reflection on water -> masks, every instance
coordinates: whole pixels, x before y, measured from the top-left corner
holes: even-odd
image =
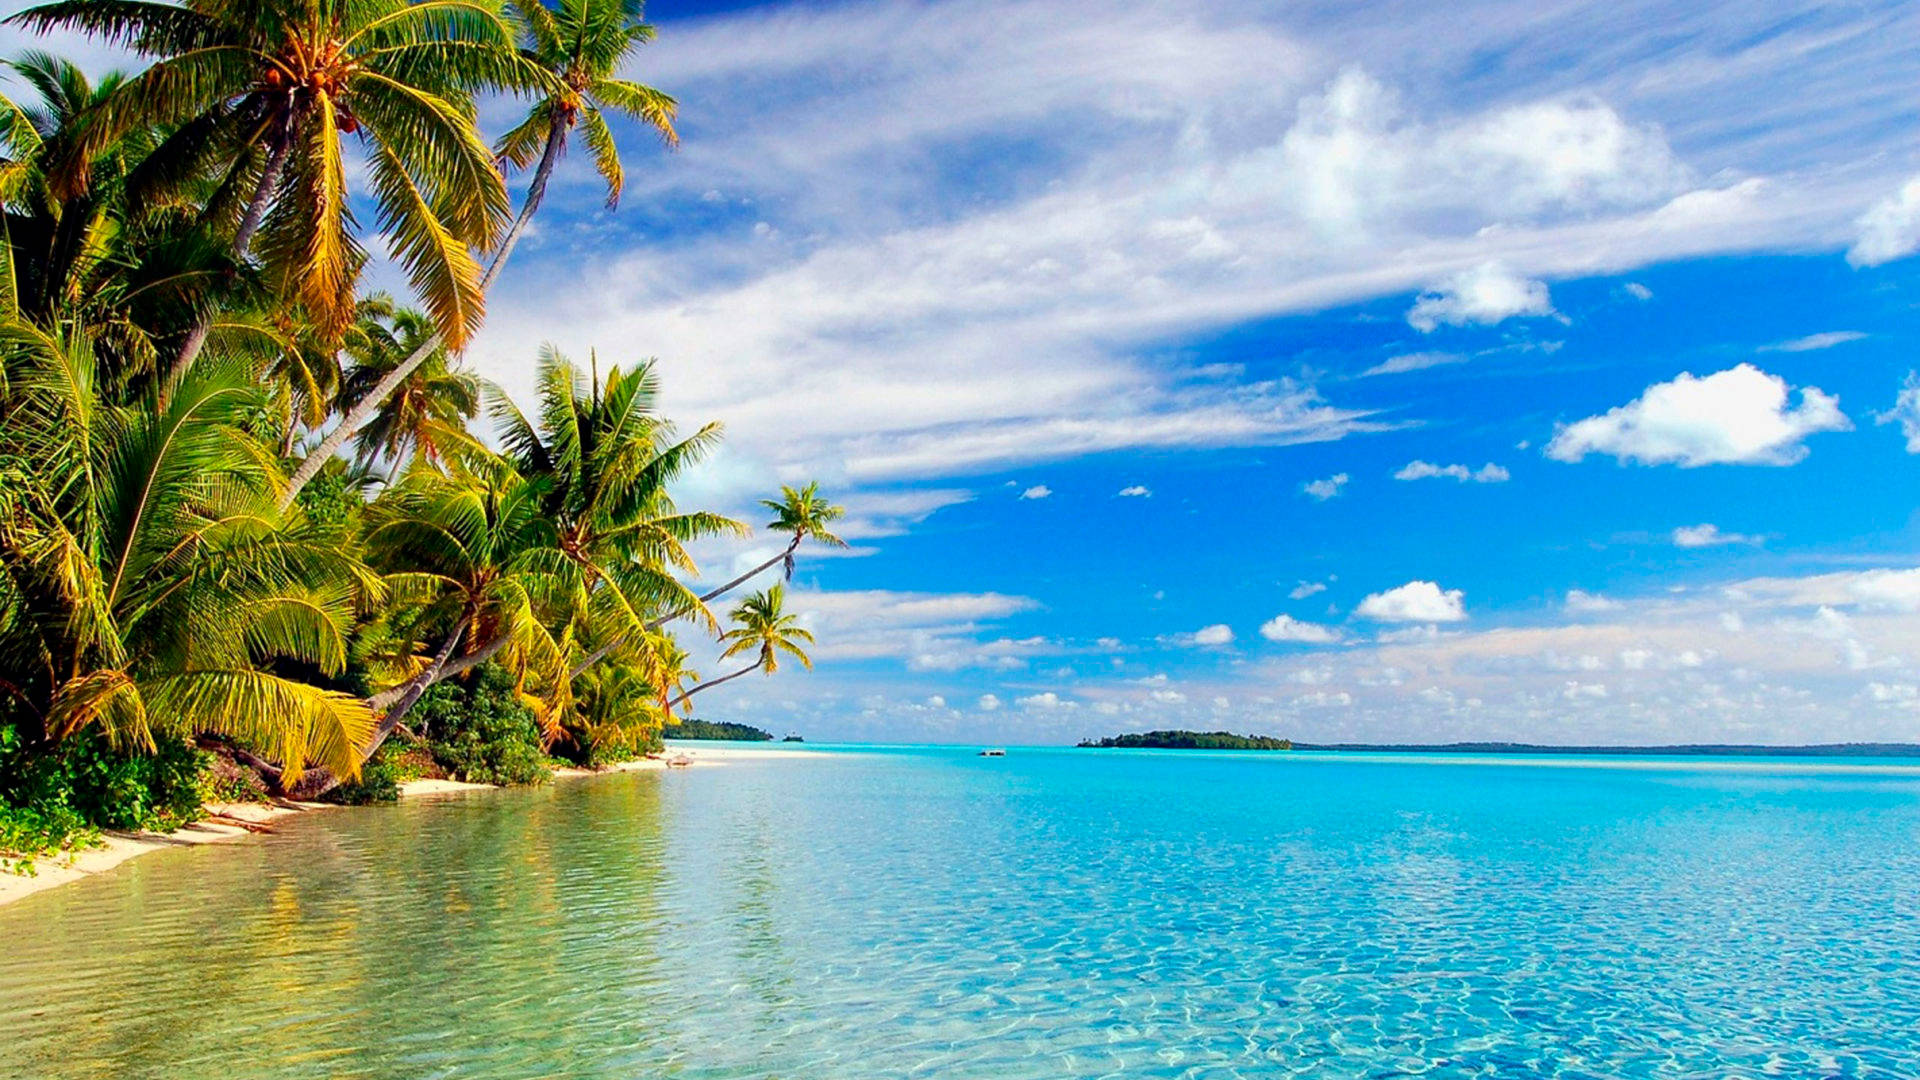
[[[0,910],[0,1074],[53,1078],[534,1077],[633,1078],[1484,1076],[1494,1077],[1915,1076],[1920,1064],[1920,777],[1765,769],[1594,769],[1426,763],[1017,751],[1005,760],[926,750],[747,763],[712,770],[607,776],[529,792],[488,792],[302,817],[269,838],[161,853]]]

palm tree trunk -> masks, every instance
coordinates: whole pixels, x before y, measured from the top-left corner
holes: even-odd
[[[283,510],[344,443],[363,427],[386,399],[442,344],[443,336],[437,332],[424,342],[404,361],[389,372],[355,405],[350,409],[293,473],[280,503]],[[522,210],[507,233],[482,279],[480,289],[483,296],[491,289],[532,217],[541,204],[564,141],[567,125],[562,115],[556,111],[543,154],[530,183]]]
[[[385,711],[363,756],[363,760],[371,757],[398,725],[401,718],[438,679],[471,624],[471,616],[464,616],[453,628],[431,662],[407,682],[365,700],[370,709]]]
[[[673,708],[683,703],[699,692],[722,684],[750,673],[758,669],[762,665],[757,661],[745,668],[727,675],[701,683],[686,691],[670,701],[665,708],[670,713]]]
[[[231,254],[237,260],[245,257],[250,249],[251,240],[263,222],[291,151],[291,139],[284,125],[276,135],[258,186],[238,226],[231,245]],[[206,315],[198,317],[179,349],[162,386],[163,396],[181,379],[202,350],[209,334],[211,322]]]
[[[700,596],[699,601],[704,604],[730,591],[768,569],[791,558],[803,537],[797,533],[782,552],[724,584]],[[628,635],[619,635],[591,654],[578,665],[569,670],[569,678],[577,678],[598,663],[627,640]],[[680,609],[646,622],[644,629],[650,632],[687,613],[692,609]]]

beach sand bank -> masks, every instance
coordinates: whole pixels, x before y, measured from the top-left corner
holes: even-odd
[[[0,905],[108,870],[138,856],[172,847],[232,841],[254,832],[238,821],[262,827],[290,815],[313,810],[338,809],[334,804],[283,801],[275,803],[208,804],[208,817],[169,833],[108,833],[102,837],[105,846],[81,852],[37,858],[34,876],[0,873]],[[612,765],[602,769],[560,768],[553,771],[556,780],[683,767],[708,767],[725,764],[729,760],[813,757],[824,756],[820,752],[786,748],[714,747],[671,744],[662,755]],[[416,798],[488,789],[494,785],[439,779],[418,779],[399,784],[402,798]]]

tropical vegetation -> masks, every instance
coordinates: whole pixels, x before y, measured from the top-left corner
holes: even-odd
[[[497,783],[539,783],[556,763],[598,765],[654,751],[694,696],[789,659],[807,668],[811,635],[785,607],[784,583],[752,594],[722,620],[709,605],[777,566],[788,579],[802,543],[840,544],[828,527],[842,512],[809,483],[767,501],[780,552],[730,582],[700,589],[699,544],[752,531],[717,509],[679,506],[674,494],[720,443],[718,424],[682,430],[659,413],[660,373],[652,360],[579,364],[549,347],[530,359],[537,393],[527,408],[478,376],[461,357],[484,323],[486,301],[571,144],[584,146],[614,208],[623,187],[622,126],[676,143],[674,99],[622,75],[655,34],[633,0],[55,0],[11,16],[15,28],[82,32],[140,58],[137,71],[95,76],[44,52],[13,57],[0,119],[0,858],[21,861],[115,828],[167,827],[193,818],[208,800],[260,794],[375,800],[422,772]],[[700,682],[684,636],[712,635],[722,660],[749,655],[749,666]],[[379,251],[411,288],[404,300],[366,289]],[[483,101],[519,102],[515,120],[490,138],[480,123]],[[528,174],[516,210],[509,174]]]

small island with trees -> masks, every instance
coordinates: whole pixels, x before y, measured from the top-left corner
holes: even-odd
[[[1163,730],[1084,740],[1077,745],[1081,748],[1130,749],[1280,750],[1293,750],[1292,740],[1267,736],[1233,734],[1229,732],[1199,732],[1183,730]]]
[[[666,737],[678,740],[746,741],[763,742],[773,741],[774,737],[770,732],[748,725],[739,723],[706,721],[687,718],[665,728],[663,733]]]

